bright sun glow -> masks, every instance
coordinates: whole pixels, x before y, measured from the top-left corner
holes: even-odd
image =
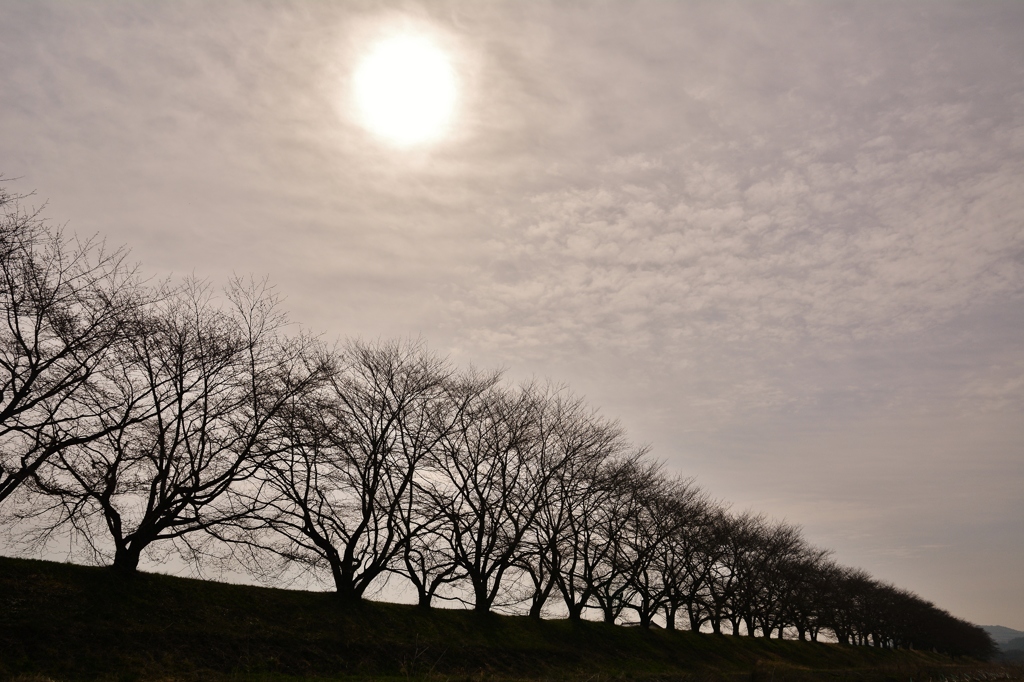
[[[453,113],[456,95],[456,81],[454,72],[445,54],[427,39],[414,36],[399,36],[378,43],[359,66],[355,75],[355,97],[361,113],[364,125],[372,131],[400,145],[406,146],[437,139],[445,130]]]

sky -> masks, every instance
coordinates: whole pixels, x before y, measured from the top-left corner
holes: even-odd
[[[222,283],[235,273],[270,277],[295,322],[326,337],[418,337],[460,366],[504,367],[511,379],[545,378],[568,384],[676,472],[689,476],[737,511],[752,509],[800,525],[811,542],[974,623],[1024,629],[1024,73],[1024,3],[1018,2],[401,2],[0,2],[0,171],[57,226],[126,246],[152,277],[194,274]],[[452,117],[442,136],[420,145],[397,145],[367,129],[352,94],[358,65],[383,37],[416,35],[436,45],[451,62],[457,91]]]

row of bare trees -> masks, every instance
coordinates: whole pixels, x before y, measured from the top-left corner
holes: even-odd
[[[302,333],[291,333],[272,291],[260,283],[234,281],[221,296],[197,280],[174,286],[142,282],[120,252],[66,238],[0,190],[4,326],[0,340],[0,498],[10,535],[34,547],[65,538],[93,560],[134,572],[143,556],[156,559],[173,552],[200,567],[227,556],[268,581],[302,573],[330,580],[342,599],[358,600],[391,579],[410,586],[422,606],[457,600],[483,612],[498,608],[552,615],[766,637],[831,638],[843,643],[926,648],[984,656],[992,644],[984,633],[913,595],[841,566],[804,540],[798,528],[753,514],[733,514],[689,480],[672,476],[626,439],[620,426],[597,413],[563,387],[539,383],[509,385],[498,372],[460,371],[414,342],[351,342],[332,348]]]

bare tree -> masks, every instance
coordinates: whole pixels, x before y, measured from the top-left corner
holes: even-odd
[[[557,586],[570,612],[570,618],[579,619],[583,609],[590,596],[572,576],[584,557],[575,550],[585,543],[576,534],[590,519],[584,518],[599,495],[598,486],[599,471],[604,463],[626,447],[620,426],[601,417],[564,387],[549,388],[540,431],[543,453],[550,463],[557,464],[551,476],[546,478],[538,502],[538,511],[535,521],[525,539],[518,563],[529,578],[533,588],[530,598],[530,616],[539,618],[548,599]]]
[[[232,496],[233,489],[252,483],[270,453],[264,437],[273,418],[319,374],[316,357],[307,356],[308,340],[282,337],[284,318],[272,293],[262,283],[232,283],[226,308],[215,305],[208,285],[193,281],[138,314],[120,365],[106,372],[106,399],[118,394],[121,398],[105,437],[61,451],[48,466],[39,470],[35,483],[48,507],[50,522],[36,527],[37,538],[69,526],[100,557],[108,557],[107,540],[113,544],[113,566],[134,572],[143,552],[160,542],[170,541],[187,558],[195,558],[207,531],[252,512],[242,501],[256,498],[251,494]]]
[[[683,609],[687,613],[689,629],[696,631],[710,619],[709,592],[712,573],[721,556],[722,548],[718,517],[725,512],[691,481],[686,479],[669,488],[667,497],[662,504],[664,514],[671,516],[673,520],[667,523],[669,532],[656,551],[656,569],[661,573],[665,589],[664,602],[666,629],[675,629],[678,610]]]
[[[662,469],[660,464],[645,461],[641,451],[613,463],[605,472],[609,494],[604,500],[599,517],[598,536],[602,546],[600,559],[591,572],[591,591],[605,623],[614,623],[626,608],[631,606],[637,585],[636,576],[653,558],[653,545],[643,537],[643,528],[648,492],[660,487],[662,480]]]
[[[280,418],[281,447],[265,468],[267,504],[261,506],[256,525],[271,532],[264,547],[277,556],[316,569],[329,570],[339,595],[346,600],[360,600],[372,582],[391,568],[407,542],[403,513],[421,463],[439,438],[435,419],[444,397],[444,387],[450,373],[445,364],[416,344],[351,342],[344,350],[330,379]]]
[[[821,602],[823,586],[820,577],[827,563],[830,552],[802,543],[790,557],[786,558],[780,567],[783,581],[783,588],[780,597],[781,607],[781,617],[779,637],[783,636],[782,627],[791,626],[795,629],[798,639],[816,641],[822,622]]]
[[[124,345],[126,326],[145,298],[133,267],[127,263],[124,249],[107,250],[102,242],[91,240],[80,241],[48,227],[37,212],[23,210],[19,197],[0,187],[0,310],[4,320],[0,332],[0,502],[6,499],[34,475],[42,465],[64,449],[90,443],[122,425],[110,419],[111,405],[96,399],[95,375]]]
[[[544,451],[541,429],[544,400],[535,387],[529,386],[515,390],[494,385],[479,395],[462,415],[456,428],[439,442],[439,449],[433,461],[438,475],[429,493],[443,511],[448,526],[450,549],[472,592],[472,602],[476,610],[486,612],[491,609],[502,588],[503,579],[516,563],[526,535],[534,524],[549,479],[561,465],[560,458]]]
[[[401,565],[395,567],[394,572],[410,580],[417,592],[417,605],[423,608],[430,607],[441,589],[466,578],[454,553],[454,528],[445,513],[445,507],[437,503],[429,491],[417,480],[407,493],[401,508],[404,538],[402,548]]]
[[[765,524],[751,549],[750,556],[754,563],[754,570],[748,581],[752,593],[750,618],[755,627],[759,627],[764,637],[769,639],[774,631],[782,638],[788,607],[787,601],[793,588],[793,567],[810,551],[803,539],[800,528],[784,522]]]
[[[565,525],[556,546],[555,579],[571,620],[580,620],[585,609],[592,607],[591,602],[601,594],[613,593],[625,582],[614,560],[620,529],[625,522],[625,514],[618,503],[622,498],[622,480],[644,455],[644,449],[631,449],[618,425],[600,421],[590,425],[584,424],[584,432],[592,430],[586,456],[575,462],[559,477],[560,493],[558,501]],[[619,612],[614,611],[610,617],[612,623]],[[606,619],[610,612],[604,611]]]
[[[637,471],[630,483],[634,487],[628,520],[621,534],[622,542],[619,558],[630,588],[631,598],[626,608],[636,611],[641,627],[649,627],[658,611],[666,610],[674,628],[675,612],[673,596],[681,591],[687,579],[684,551],[692,534],[702,521],[706,505],[706,497],[691,480],[667,478],[660,469],[650,465]]]
[[[728,621],[732,635],[740,635],[740,626],[745,620],[752,608],[753,590],[755,568],[751,550],[757,542],[764,520],[762,516],[748,512],[738,515],[726,514],[719,518],[721,550],[719,558],[714,567],[709,585],[709,594],[711,609],[711,624],[714,632],[720,632],[722,623]],[[746,633],[752,635],[752,622]]]
[[[444,458],[450,454],[444,443],[454,438],[460,428],[464,428],[469,411],[475,409],[483,395],[497,386],[501,378],[501,372],[483,373],[472,371],[450,377],[444,382],[442,398],[431,405],[428,417],[433,438],[432,447],[423,466],[419,468],[398,509],[403,535],[400,564],[393,571],[410,580],[417,592],[419,606],[429,607],[441,589],[466,578],[456,552],[456,536],[460,529],[452,514],[453,488],[446,483]]]

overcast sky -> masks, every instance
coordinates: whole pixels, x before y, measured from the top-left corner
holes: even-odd
[[[197,274],[223,283],[232,273],[270,275],[297,323],[330,336],[417,336],[461,365],[505,366],[511,378],[545,377],[568,383],[676,471],[693,476],[717,498],[800,524],[812,542],[834,550],[839,560],[909,589],[972,622],[1024,629],[1024,38],[1024,2],[821,2],[817,3],[543,2],[0,2],[0,171],[67,229],[128,245],[147,273]],[[400,149],[363,129],[351,103],[352,71],[380,35],[395,30],[426,36],[451,56],[459,94],[450,133],[430,144]]]

